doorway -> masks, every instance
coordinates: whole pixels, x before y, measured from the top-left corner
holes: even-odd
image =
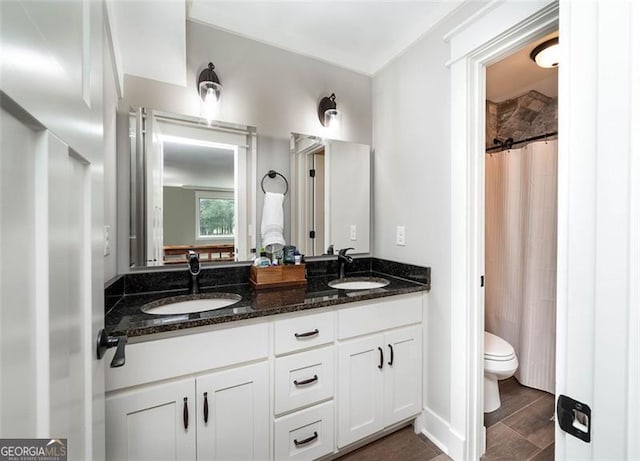
[[[558,41],[558,30],[527,44],[507,57],[486,67],[486,96],[484,182],[484,273],[485,277],[484,306],[484,424],[486,431],[486,458],[503,456],[525,459],[554,459],[555,352],[557,237],[557,202],[558,68],[551,63],[544,68],[533,60],[534,53],[544,48],[547,54],[553,53],[548,49]]]
[[[610,379],[617,370],[638,371],[637,324],[637,281],[638,201],[637,129],[637,52],[637,27],[640,11],[633,2],[610,3],[600,2],[582,6],[563,2],[560,29],[563,35],[561,50],[559,139],[557,341],[556,391],[590,406],[599,406],[599,416],[594,425],[582,430],[582,435],[595,435],[596,443],[582,443],[556,426],[555,452],[562,458],[633,457],[637,452],[637,417],[626,414],[638,399],[637,373],[624,379]],[[483,206],[484,144],[485,68],[524,44],[558,28],[559,5],[523,3],[510,7],[506,3],[491,4],[471,21],[445,37],[451,44],[450,72],[451,80],[451,325],[451,384],[450,413],[451,454],[454,459],[478,459],[484,451],[481,400],[483,372],[482,349],[484,290],[481,286],[484,264]],[[597,55],[576,52],[580,50],[602,50]]]
[[[552,3],[545,6],[524,4],[512,9],[505,5],[486,9],[474,22],[473,27],[459,28],[446,37],[451,46],[450,75],[452,88],[451,99],[451,290],[451,324],[457,327],[452,330],[450,359],[452,364],[450,409],[452,416],[450,433],[454,436],[449,454],[455,459],[479,459],[485,450],[484,405],[484,250],[484,229],[485,109],[486,105],[485,84],[486,67],[499,61],[531,42],[537,40],[558,29],[559,4]]]

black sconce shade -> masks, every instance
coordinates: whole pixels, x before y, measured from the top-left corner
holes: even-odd
[[[318,117],[320,121],[323,126],[327,126],[328,121],[327,117],[331,118],[337,115],[337,105],[335,101],[336,96],[333,92],[330,97],[323,97],[320,102],[318,108]]]

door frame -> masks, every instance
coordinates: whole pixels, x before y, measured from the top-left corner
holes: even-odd
[[[559,4],[555,0],[523,3],[505,2],[491,2],[444,37],[450,43],[451,59],[447,64],[451,73],[451,262],[451,384],[450,405],[451,413],[450,428],[451,434],[450,455],[455,459],[479,459],[486,447],[483,409],[484,289],[479,281],[484,274],[484,230],[485,132],[486,66],[495,63],[523,46],[557,29],[559,25]]]

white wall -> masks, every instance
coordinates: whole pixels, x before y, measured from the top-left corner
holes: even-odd
[[[125,76],[124,97],[119,106],[118,130],[125,130],[128,122],[123,114],[131,107],[139,106],[196,116],[200,115],[199,101],[196,89],[197,76],[209,61],[213,62],[223,87],[221,120],[256,126],[258,133],[258,145],[257,176],[258,182],[269,169],[275,169],[289,178],[289,136],[291,131],[322,136],[324,130],[317,117],[317,104],[321,98],[335,92],[338,107],[342,112],[342,139],[371,145],[371,81],[369,77],[328,64],[196,23],[187,22],[187,87],[182,87],[129,76]],[[118,272],[128,271],[128,152],[127,139],[124,135],[118,142]],[[285,230],[290,230],[289,199],[285,203]],[[261,221],[262,191],[257,192],[258,227]]]
[[[402,55],[398,57],[376,75],[373,80],[374,216],[374,253],[376,257],[431,267],[432,288],[429,294],[425,338],[425,361],[424,404],[431,416],[446,423],[450,416],[450,370],[449,355],[450,331],[454,326],[450,324],[450,196],[449,120],[450,96],[449,72],[445,64],[449,57],[449,46],[443,40],[442,36],[475,11],[480,4],[465,5],[446,18]],[[399,224],[406,227],[405,246],[396,246],[396,228]]]
[[[197,244],[195,236],[196,229],[195,228],[196,213],[195,198],[196,191],[177,187],[165,187],[163,189],[163,215],[164,231],[163,236],[165,245],[176,245]]]

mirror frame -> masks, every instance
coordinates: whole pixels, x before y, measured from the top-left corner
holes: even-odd
[[[331,190],[332,177],[328,175],[331,170],[330,154],[334,153],[332,145],[342,144],[366,147],[367,151],[367,158],[366,173],[368,177],[367,204],[367,225],[366,250],[356,249],[352,254],[365,255],[371,255],[372,231],[372,165],[373,159],[370,145],[296,132],[290,132],[290,170],[292,195],[291,200],[291,239],[296,241],[305,240],[307,246],[312,239],[307,238],[310,229],[315,229],[317,233],[319,227],[323,229],[320,235],[324,238],[324,242],[314,242],[314,255],[309,254],[306,246],[299,245],[306,252],[307,259],[322,258],[329,256],[326,252],[328,244],[334,245],[334,250],[337,255],[339,243],[332,234],[335,230],[335,222],[331,220],[336,216],[332,211],[335,189]],[[311,167],[309,154],[324,150],[327,156],[324,162],[326,179],[323,185],[323,216],[321,222],[316,222],[315,212],[299,212],[309,200],[315,200],[317,186],[310,181],[308,172]],[[307,138],[310,143],[298,152],[296,140]],[[361,229],[357,233],[362,236]]]
[[[146,147],[145,136],[147,120],[151,115],[164,122],[175,123],[202,129],[209,129],[246,136],[246,145],[241,146],[247,148],[246,174],[247,182],[243,194],[247,203],[245,216],[238,216],[237,228],[243,227],[246,238],[246,259],[231,261],[202,261],[202,265],[245,265],[251,262],[249,258],[252,249],[256,247],[256,233],[257,209],[256,205],[257,183],[257,127],[221,121],[206,122],[203,118],[140,107],[130,109],[128,115],[129,127],[128,127],[130,154],[129,201],[130,210],[129,223],[129,270],[169,269],[178,265],[147,264],[147,239],[146,180]],[[135,117],[135,129],[131,125],[131,119]]]

